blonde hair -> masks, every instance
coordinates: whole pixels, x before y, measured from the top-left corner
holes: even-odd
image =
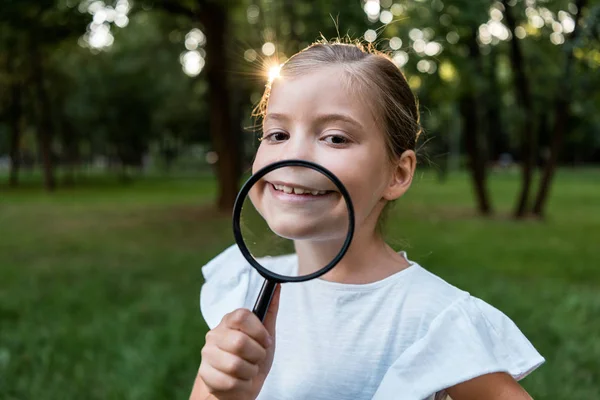
[[[384,133],[390,159],[398,158],[405,150],[415,150],[417,140],[421,131],[418,103],[408,84],[404,75],[387,54],[377,50],[371,45],[364,46],[359,42],[344,41],[338,39],[334,41],[323,40],[316,42],[294,55],[281,66],[280,77],[296,77],[314,71],[320,67],[337,65],[343,68],[350,80],[349,87],[358,89],[363,92],[368,94],[373,106],[372,110],[379,125]],[[269,82],[258,105],[253,114],[261,119],[265,116],[271,89],[272,82]]]

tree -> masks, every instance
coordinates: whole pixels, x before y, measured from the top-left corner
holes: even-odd
[[[47,89],[46,66],[48,55],[57,45],[66,40],[78,37],[84,26],[83,18],[59,0],[25,0],[5,3],[0,14],[0,24],[11,37],[18,38],[18,45],[12,48],[17,51],[10,56],[29,59],[31,64],[28,79],[34,89],[34,96],[30,99],[35,105],[38,144],[43,166],[45,188],[50,191],[54,190],[56,184],[54,175],[52,145],[55,134],[55,129],[52,119],[52,107]],[[22,99],[12,99],[13,107],[9,113],[13,119],[12,126],[17,126],[19,109],[17,105],[21,103]],[[13,139],[18,140],[18,135],[13,128]]]
[[[466,151],[469,158],[469,169],[471,173],[476,195],[478,210],[482,215],[489,215],[493,213],[486,182],[486,169],[487,159],[482,144],[482,116],[483,110],[480,104],[485,104],[483,101],[483,96],[475,78],[474,86],[465,91],[461,99],[460,108],[463,119],[463,132],[465,143]],[[468,56],[472,63],[474,76],[482,77],[484,74],[482,63],[482,59],[475,35],[475,28],[467,35],[466,42],[468,49]]]
[[[60,85],[52,86],[53,101],[63,140],[62,151],[62,163],[72,163],[73,159],[91,159],[96,157],[108,159],[111,165],[118,168],[123,179],[128,180],[128,169],[142,167],[147,155],[167,143],[176,143],[178,147],[191,142],[205,142],[209,140],[204,134],[207,114],[203,100],[206,85],[202,79],[191,79],[183,73],[177,60],[182,49],[169,36],[169,32],[175,32],[179,27],[177,23],[159,13],[140,12],[132,15],[126,29],[112,31],[115,36],[113,45],[100,49],[69,43],[56,49],[50,64],[53,68],[53,82],[61,81]]]
[[[241,156],[240,141],[231,126],[231,119],[230,89],[228,83],[228,77],[229,63],[226,51],[229,43],[227,37],[229,26],[228,13],[225,5],[220,2],[205,0],[196,0],[195,2],[157,1],[150,3],[155,7],[168,13],[187,18],[190,22],[190,26],[200,22],[206,35],[206,63],[204,71],[208,85],[208,97],[210,121],[210,131],[213,147],[218,156],[217,167],[218,191],[217,208],[222,211],[229,211],[233,208],[239,185],[239,180],[241,176]]]
[[[533,214],[539,217],[543,217],[545,206],[553,177],[555,172],[559,154],[567,128],[567,121],[569,120],[572,97],[572,77],[574,66],[574,55],[575,51],[581,31],[581,26],[580,22],[583,11],[587,4],[587,0],[577,0],[575,4],[577,8],[575,16],[575,27],[565,46],[565,51],[566,55],[564,63],[564,69],[563,76],[559,83],[554,106],[554,124],[549,157],[544,168],[536,198],[532,210]]]
[[[9,81],[7,93],[8,95],[7,103],[8,103],[6,114],[10,131],[9,141],[10,151],[9,149],[10,162],[9,185],[15,188],[18,184],[18,179],[20,164],[20,141],[22,134],[23,102],[23,95],[22,97],[23,87],[22,78],[17,71],[17,65],[19,61],[16,55],[16,44],[14,38],[9,38],[7,45],[8,50],[5,61],[6,65],[6,74]]]
[[[502,0],[507,26],[513,37],[510,41],[510,57],[514,79],[514,88],[520,111],[519,125],[520,125],[522,168],[522,183],[517,205],[514,213],[516,218],[522,218],[526,213],[528,209],[528,202],[536,154],[534,122],[534,114],[535,116],[531,94],[530,83],[527,77],[526,67],[523,54],[520,43],[517,39],[516,30],[516,23],[513,12],[508,0]]]

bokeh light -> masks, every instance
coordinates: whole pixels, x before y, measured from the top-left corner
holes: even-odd
[[[400,49],[402,46],[402,40],[398,37],[392,37],[389,42],[389,45],[391,49],[396,50]]]
[[[411,89],[416,90],[420,88],[422,83],[422,81],[420,77],[416,75],[414,75],[409,78],[408,82]]]
[[[205,156],[205,159],[207,163],[212,165],[217,163],[219,159],[218,155],[216,152],[212,151],[208,151]]]
[[[413,42],[413,48],[418,54],[424,53],[425,47],[426,47],[426,43],[424,40],[420,39],[417,40]]]
[[[440,16],[439,20],[441,25],[444,26],[448,27],[449,26],[452,24],[452,17],[448,14],[444,14]]]
[[[88,47],[95,50],[101,50],[110,48],[114,42],[114,37],[111,31],[111,23],[120,28],[125,28],[129,22],[128,14],[131,8],[128,0],[118,0],[114,9],[111,5],[107,5],[102,1],[80,2],[78,8],[80,12],[84,13],[86,12],[92,15],[92,22],[88,25],[86,33],[78,40],[78,44],[83,47]]]
[[[450,31],[452,32],[448,32],[446,36],[446,40],[451,44],[457,44],[460,38],[457,32],[455,31]]]
[[[115,26],[116,24],[119,28],[123,28],[127,26],[129,22],[129,17],[128,19],[127,15],[117,15],[115,19],[114,20]]]
[[[393,62],[400,68],[402,68],[407,63],[409,59],[409,55],[405,52],[403,51],[398,51],[397,53],[396,51],[392,57]]]
[[[500,10],[496,8],[492,8],[490,11],[490,16],[493,21],[500,21],[503,19],[503,15],[501,11]]]
[[[523,39],[527,36],[527,32],[525,28],[523,26],[519,26],[515,28],[515,34],[519,39]]]
[[[185,74],[192,77],[196,76],[200,73],[203,68],[205,64],[205,60],[201,55],[199,51],[194,50],[192,51],[185,52],[182,58],[182,68]]]
[[[417,64],[417,68],[420,72],[432,74],[436,72],[437,68],[437,67],[436,63],[430,60],[422,59]]]
[[[367,15],[368,19],[372,22],[374,22],[378,20],[380,15],[381,5],[380,7],[380,2],[377,0],[366,0],[364,6],[364,10]]]
[[[250,62],[254,62],[257,58],[258,54],[257,53],[254,49],[247,49],[244,53],[244,57],[246,61]]]
[[[364,38],[366,41],[371,43],[375,41],[377,37],[377,35],[376,31],[372,29],[368,29],[364,34]]]
[[[190,77],[194,77],[200,74],[205,65],[206,51],[202,48],[206,43],[206,36],[199,28],[192,28],[185,36],[184,45],[187,51],[182,53],[180,57],[180,62],[183,72]]]
[[[394,16],[399,16],[403,14],[405,10],[403,6],[401,4],[395,3],[391,6],[390,10]]]
[[[276,50],[275,44],[271,42],[267,42],[263,44],[261,49],[263,54],[267,56],[270,56],[274,54]]]
[[[426,55],[431,56],[435,56],[441,53],[443,48],[441,44],[436,42],[430,42],[426,44],[425,49],[424,51]]]
[[[562,33],[557,32],[553,32],[550,36],[550,40],[553,44],[558,45],[563,44],[565,40],[563,35],[562,34]]]
[[[379,19],[383,24],[388,24],[392,22],[393,20],[393,14],[389,11],[386,10],[386,11],[381,12]]]
[[[440,64],[439,69],[439,75],[442,80],[446,82],[451,82],[455,81],[458,75],[457,71],[453,64],[448,61],[445,61]]]
[[[575,27],[575,22],[569,13],[566,12],[562,10],[558,12],[558,17],[561,24],[565,33],[572,33]]]
[[[250,24],[255,24],[258,22],[260,14],[260,10],[258,6],[254,5],[250,5],[247,9],[247,19]]]
[[[409,31],[409,36],[411,40],[415,41],[421,39],[423,39],[423,33],[420,29],[416,28],[414,28]]]

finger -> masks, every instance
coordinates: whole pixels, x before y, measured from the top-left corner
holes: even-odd
[[[214,368],[230,376],[244,380],[249,380],[255,377],[258,372],[258,365],[252,364],[240,357],[222,350],[217,347],[209,346],[203,352],[203,358]]]
[[[251,389],[252,384],[252,380],[244,380],[233,377],[215,368],[207,363],[202,363],[199,370],[199,375],[206,385],[209,392],[213,394],[218,392],[237,391],[247,391]]]
[[[263,324],[254,313],[247,309],[239,309],[227,315],[225,319],[227,326],[233,329],[239,330],[251,337],[265,348],[267,348],[272,344],[269,333]]]
[[[275,291],[268,310],[263,323],[270,336],[274,338],[275,334],[276,321],[279,308],[281,287],[281,284],[277,284]]]
[[[226,352],[236,355],[253,364],[256,364],[264,359],[267,353],[266,349],[248,335],[238,330],[228,329],[223,332],[216,341],[217,347]]]

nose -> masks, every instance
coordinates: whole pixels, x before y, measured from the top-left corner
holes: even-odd
[[[296,159],[310,161],[314,161],[314,149],[312,149],[313,144],[309,133],[294,132],[287,141],[284,146],[281,146],[277,161]]]

